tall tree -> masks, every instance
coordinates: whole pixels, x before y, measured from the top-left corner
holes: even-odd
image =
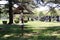
[[[51,22],[51,17],[53,17],[58,16],[57,11],[56,12],[55,7],[50,7],[50,9],[47,13],[46,16],[50,11],[49,22]]]
[[[11,12],[13,12],[12,8],[13,4],[14,3],[18,3],[20,1],[16,0],[8,0],[9,4],[9,23],[7,24],[12,24],[13,22],[13,13]],[[13,2],[13,3],[12,3],[12,2]]]
[[[8,0],[9,2],[9,24],[12,24],[13,22],[13,17],[12,8],[13,4],[12,6],[12,0]]]

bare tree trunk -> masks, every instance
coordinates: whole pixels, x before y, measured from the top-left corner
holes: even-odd
[[[21,24],[22,36],[23,36],[24,27],[24,23],[23,14],[23,9],[21,9]]]
[[[9,23],[7,24],[12,24],[13,22],[13,18],[12,7],[12,0],[9,0]]]
[[[51,22],[51,16],[49,16],[49,22]]]
[[[58,23],[59,21],[59,16],[56,16],[57,20]]]

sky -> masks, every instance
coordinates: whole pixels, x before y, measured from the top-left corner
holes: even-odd
[[[7,4],[9,2],[7,1],[0,1],[0,4]]]

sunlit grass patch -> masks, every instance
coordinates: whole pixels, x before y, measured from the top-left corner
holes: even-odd
[[[47,27],[56,26],[60,26],[60,22],[47,22],[35,21],[29,21],[29,22],[25,24],[30,25],[32,25],[29,27],[33,26],[31,27]]]

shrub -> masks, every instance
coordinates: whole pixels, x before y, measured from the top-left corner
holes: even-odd
[[[14,20],[15,23],[19,23],[19,20]]]
[[[3,24],[7,24],[7,21],[3,21],[2,20]]]

